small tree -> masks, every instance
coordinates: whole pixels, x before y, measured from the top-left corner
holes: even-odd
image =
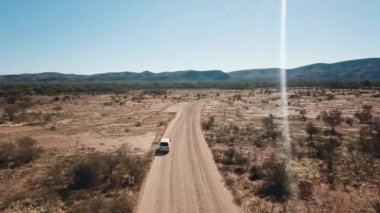
[[[305,109],[301,109],[299,112],[299,114],[301,118],[302,121],[306,121],[306,115],[307,113]]]
[[[5,116],[7,116],[10,121],[13,121],[14,120],[15,114],[17,114],[20,110],[19,106],[16,104],[7,104],[9,105],[5,105],[3,109]]]
[[[266,182],[263,186],[259,191],[259,195],[260,194],[264,196],[271,196],[278,200],[282,200],[289,196],[291,194],[290,187],[290,182],[288,172],[286,169],[286,165],[285,162],[277,162],[273,159],[269,159],[268,161],[264,162],[262,168],[263,168],[264,178],[263,178]]]
[[[340,146],[340,142],[335,138],[334,137],[330,137],[320,143],[317,147],[317,157],[322,160],[325,166],[326,166],[326,170],[329,184],[333,184],[334,183],[335,175],[335,170],[334,164],[336,157],[336,149]]]
[[[305,129],[306,132],[309,136],[309,140],[312,140],[313,139],[313,135],[314,136],[320,132],[320,129],[313,124],[312,122],[308,122]]]
[[[360,147],[363,152],[372,153],[375,157],[380,157],[380,120],[379,118],[375,118],[373,124],[361,128],[359,133],[360,133],[359,143]]]
[[[331,133],[335,133],[335,127],[340,125],[343,120],[341,116],[341,111],[339,110],[332,110],[328,112],[324,111],[321,113],[322,119],[322,121],[326,124],[331,127]]]
[[[265,131],[265,137],[268,138],[272,138],[270,139],[275,140],[277,138],[278,134],[277,130],[276,132],[277,124],[274,123],[274,118],[272,114],[271,113],[268,117],[264,117],[262,121],[263,128]]]
[[[27,108],[31,107],[32,105],[32,104],[29,99],[25,99],[27,100],[17,102],[17,104],[19,107],[22,114],[23,117],[25,113]]]

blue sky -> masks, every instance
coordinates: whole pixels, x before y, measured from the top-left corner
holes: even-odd
[[[280,60],[280,0],[122,0],[0,0],[0,74],[48,72],[76,73],[87,74],[106,72],[137,71],[149,70],[155,72],[193,69],[200,70],[220,69],[226,71],[255,68],[278,67]],[[380,57],[380,0],[288,0],[287,64],[289,68],[320,62],[334,62],[352,59],[371,57]]]

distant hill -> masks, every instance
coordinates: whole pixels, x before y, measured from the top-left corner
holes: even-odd
[[[208,71],[196,71],[190,70],[188,71],[165,72],[159,73],[154,73],[146,71],[140,73],[130,72],[107,73],[90,75],[84,75],[66,74],[46,72],[47,73],[11,75],[4,75],[0,76],[0,84],[21,83],[79,83],[83,82],[98,83],[112,82],[125,83],[151,83],[158,82],[156,83],[165,82],[197,82],[220,81],[231,79],[230,75],[224,72],[216,70]]]
[[[274,80],[279,78],[280,73],[278,68],[270,68],[266,69],[254,69],[235,71],[227,73],[219,70],[201,71],[190,70],[184,71],[154,73],[146,71],[140,73],[132,72],[124,72],[106,73],[90,75],[85,75],[65,74],[50,72],[35,74],[5,75],[0,75],[0,84],[25,83],[79,83],[83,82],[96,83],[116,82],[121,83],[143,83],[190,82],[238,81],[251,81]],[[318,63],[287,70],[288,79],[293,80],[380,80],[380,58],[369,58],[365,59],[353,60],[329,64]]]
[[[307,80],[349,80],[380,79],[380,58],[367,58],[369,59],[364,59],[345,61],[336,63],[328,64],[323,63],[313,64],[292,69],[287,69],[287,75],[288,79]],[[257,69],[245,70],[230,72],[230,76],[234,79],[249,80],[257,80],[274,79],[279,78],[280,74],[280,69],[276,68],[271,68],[269,69]]]

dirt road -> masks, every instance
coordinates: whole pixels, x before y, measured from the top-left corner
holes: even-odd
[[[141,213],[158,212],[168,213],[171,212],[208,212],[239,212],[239,208],[232,202],[233,198],[231,194],[225,187],[221,177],[212,158],[212,154],[205,141],[200,126],[200,117],[201,103],[195,102],[184,105],[175,118],[169,125],[164,135],[172,140],[171,152],[166,155],[156,156],[153,162],[144,187],[142,196],[140,199],[137,212]]]

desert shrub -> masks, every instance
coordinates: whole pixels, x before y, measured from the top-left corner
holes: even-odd
[[[355,117],[359,119],[360,123],[369,123],[373,116],[372,115],[371,109],[372,111],[372,106],[370,105],[366,105],[366,104],[362,106],[362,110],[359,112],[355,113]]]
[[[62,110],[62,106],[60,105],[56,105],[51,109],[57,111],[61,111]]]
[[[32,102],[30,101],[33,101],[29,98],[25,98],[25,99],[21,101],[17,101],[17,105],[19,106],[20,110],[23,114],[26,112],[26,109],[32,106]]]
[[[242,95],[240,94],[236,94],[232,97],[233,101],[238,100],[242,100]]]
[[[310,181],[302,180],[298,183],[298,189],[299,193],[298,195],[300,199],[306,200],[312,197],[313,191],[313,185]]]
[[[52,126],[48,129],[53,131],[57,129],[57,127],[56,126]]]
[[[339,110],[332,110],[328,112],[324,111],[321,113],[322,121],[327,125],[331,127],[331,133],[333,134],[337,133],[335,131],[335,127],[340,125],[343,120],[341,116],[341,111]]]
[[[76,198],[71,196],[78,196],[78,193],[82,191],[87,194],[93,191],[100,190],[106,192],[113,189],[117,189],[127,187],[139,187],[141,184],[145,173],[149,165],[149,161],[141,156],[133,155],[126,146],[122,146],[118,150],[112,153],[94,153],[83,156],[71,157],[67,157],[61,162],[49,169],[48,176],[46,182],[46,186],[66,200],[75,200]],[[129,177],[134,177],[134,183],[129,183]],[[73,197],[70,199],[67,197]]]
[[[21,164],[26,164],[30,162],[39,157],[42,150],[40,149],[42,148],[36,147],[36,145],[37,141],[32,138],[28,137],[22,137],[24,138],[20,138],[17,142],[18,147],[17,154],[17,160],[18,164],[23,165]]]
[[[371,125],[364,127],[361,128],[359,134],[360,135],[358,143],[361,151],[372,154],[377,157],[380,157],[380,120],[379,118],[375,118],[373,123]]]
[[[366,126],[365,127],[361,127],[359,133],[359,139],[358,144],[361,151],[366,152],[372,152],[374,149],[372,141],[372,130],[370,127]]]
[[[226,149],[228,150],[223,151],[223,157],[214,158],[216,161],[221,163],[225,165],[231,166],[231,168],[233,168],[236,173],[240,174],[244,173],[247,169],[248,163],[248,159],[239,152],[237,151],[233,148]]]
[[[248,162],[248,159],[241,154],[242,153],[237,152],[235,153],[235,157],[234,161],[235,165],[244,166],[246,166]]]
[[[115,152],[119,157],[123,159],[127,159],[129,155],[131,152],[130,146],[128,144],[124,143],[125,144],[121,144]]]
[[[316,156],[323,161],[323,163],[325,167],[325,173],[327,174],[328,182],[328,183],[332,184],[334,183],[335,175],[335,162],[337,157],[336,150],[340,145],[341,145],[339,140],[338,142],[338,139],[332,137],[328,137],[330,138],[325,139],[319,143],[318,143],[316,148],[317,150]]]
[[[92,211],[90,207],[87,202],[81,201],[79,202],[77,202],[73,204],[70,208],[70,213],[88,213],[92,212]]]
[[[45,122],[49,122],[52,121],[53,117],[52,115],[47,113],[48,114],[43,114],[42,118]]]
[[[346,117],[345,122],[346,123],[351,126],[353,126],[354,122],[354,119],[350,117]]]
[[[238,134],[240,130],[239,126],[231,124],[230,127],[232,129],[232,133],[234,134]]]
[[[223,164],[228,165],[232,165],[233,163],[233,159],[235,155],[235,150],[234,148],[230,148],[228,149],[223,152],[224,154],[224,159],[223,157],[221,161],[222,163]]]
[[[328,94],[326,95],[327,99],[328,100],[332,100],[336,97],[332,94]]]
[[[257,180],[264,178],[262,177],[264,176],[262,167],[258,165],[255,164],[251,166],[250,170],[250,174],[249,176],[250,180],[254,181]]]
[[[264,178],[262,178],[266,181],[263,185],[258,191],[259,195],[264,196],[272,197],[276,200],[282,201],[283,200],[287,198],[290,194],[290,183],[288,174],[286,170],[286,166],[285,162],[277,162],[272,158],[265,162],[264,162],[262,167],[264,172]]]
[[[62,100],[64,102],[71,99],[71,97],[67,95],[65,96],[64,97]]]
[[[308,134],[309,138],[309,140],[312,140],[314,136],[318,134],[320,131],[321,130],[312,123],[313,122],[308,122],[305,128],[305,132]]]
[[[24,137],[19,139],[16,143],[17,144],[10,142],[4,142],[0,143],[0,168],[9,168],[7,167],[13,168],[29,163],[39,157],[41,152],[42,152],[41,148],[37,147],[36,145],[36,141],[33,139],[29,137]]]
[[[255,146],[261,148],[266,146],[267,145],[266,141],[261,139],[262,138],[258,138],[254,140],[253,143]]]
[[[160,121],[157,125],[157,127],[160,127],[164,125],[166,123],[164,121]]]
[[[280,135],[280,133],[276,131],[277,127],[277,124],[274,123],[274,118],[272,114],[271,113],[268,117],[264,117],[262,120],[262,122],[263,128],[265,132],[264,137],[267,138],[274,140]]]
[[[248,159],[241,154],[242,153],[236,152],[234,157],[234,161],[235,169],[234,168],[235,173],[241,174],[246,172],[248,164]]]
[[[90,188],[96,184],[97,179],[98,175],[97,172],[101,172],[99,171],[98,162],[94,159],[79,159],[69,170],[69,175],[71,178],[71,183],[69,187],[73,189],[86,189]]]
[[[202,122],[202,128],[205,130],[209,130],[214,126],[215,120],[215,116],[211,116],[207,121]]]
[[[17,148],[15,144],[11,142],[4,142],[0,143],[0,167],[2,168],[6,167],[14,162],[17,155]]]
[[[372,206],[374,211],[377,213],[379,213],[380,211],[380,200],[376,200],[378,201],[373,202]]]
[[[123,197],[119,197],[121,198],[114,199],[110,202],[109,207],[109,212],[114,213],[132,213],[133,211],[133,204],[129,198]]]
[[[305,109],[301,109],[299,112],[299,114],[301,118],[302,121],[306,121],[306,115],[307,113]]]
[[[141,126],[141,122],[137,122],[135,125],[136,127],[140,127]]]

